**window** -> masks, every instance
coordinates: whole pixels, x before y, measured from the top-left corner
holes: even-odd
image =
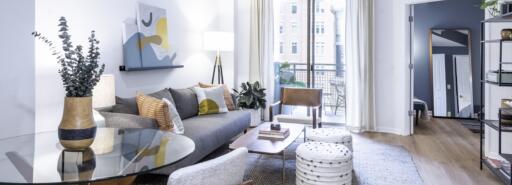
[[[323,1],[321,0],[316,0],[315,3],[315,13],[324,13],[325,11],[325,10],[322,5],[323,5]]]
[[[284,52],[284,43],[282,42],[280,42],[280,44],[279,48],[280,54],[283,54]]]
[[[325,32],[325,23],[323,22],[316,22],[315,25],[315,34],[324,34]]]
[[[297,8],[298,10],[297,3],[296,2],[292,2],[291,5],[291,13],[293,14],[297,14]]]
[[[280,30],[279,29],[280,34],[283,34],[284,32],[284,27],[282,23],[279,28]]]
[[[291,46],[292,50],[292,52],[291,50],[292,54],[297,54],[298,50],[298,47],[297,42],[292,42]]]
[[[324,55],[325,51],[325,42],[316,42],[315,45],[315,54],[318,55]]]
[[[298,27],[297,22],[292,22],[290,23],[292,32],[295,33],[298,31]]]

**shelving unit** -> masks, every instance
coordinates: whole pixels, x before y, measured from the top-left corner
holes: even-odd
[[[499,109],[499,120],[485,120],[485,100],[484,96],[485,90],[485,85],[488,84],[503,87],[512,87],[512,83],[503,83],[502,78],[503,66],[512,64],[512,62],[507,62],[503,60],[503,44],[508,43],[512,44],[512,40],[495,39],[493,40],[485,40],[485,25],[489,23],[512,23],[512,13],[504,15],[488,19],[481,22],[481,46],[480,50],[481,54],[481,78],[480,83],[482,97],[481,102],[482,107],[479,113],[480,127],[481,130],[480,135],[480,169],[483,169],[484,165],[505,184],[512,185],[512,179],[510,173],[505,172],[505,170],[501,168],[494,168],[493,165],[488,162],[484,155],[484,151],[483,147],[485,131],[483,126],[489,126],[486,128],[490,128],[498,132],[498,141],[499,155],[511,164],[512,160],[512,154],[503,154],[501,149],[502,143],[502,134],[505,132],[512,132],[512,126],[506,126],[502,125],[501,117],[503,109]],[[499,57],[498,78],[497,82],[486,81],[485,58],[485,50],[486,44],[494,44],[500,44],[499,51]],[[512,166],[510,170],[512,171]]]

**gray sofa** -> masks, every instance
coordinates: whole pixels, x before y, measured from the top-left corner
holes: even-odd
[[[198,105],[196,96],[192,89],[165,89],[148,95],[159,99],[164,98],[168,99],[174,103],[183,122],[185,130],[184,135],[192,139],[195,143],[195,151],[189,156],[177,163],[169,167],[160,170],[155,173],[168,175],[177,169],[194,164],[198,162],[221,146],[231,141],[231,139],[244,132],[250,125],[250,113],[237,110],[226,113],[198,116]],[[122,98],[116,97],[116,106],[99,110],[99,112],[105,117],[106,127],[121,128],[157,128],[156,120],[144,118],[138,116],[138,111],[135,98]]]

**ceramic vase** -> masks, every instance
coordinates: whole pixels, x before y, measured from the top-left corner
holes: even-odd
[[[92,110],[92,97],[65,97],[64,109],[62,119],[58,129],[59,140],[62,146],[67,149],[72,150],[82,150],[86,149],[93,143],[96,132],[96,126],[94,122]]]
[[[262,122],[262,112],[261,110],[263,109],[244,109],[244,111],[247,111],[251,113],[251,121],[250,125],[251,127],[255,127],[261,124]]]

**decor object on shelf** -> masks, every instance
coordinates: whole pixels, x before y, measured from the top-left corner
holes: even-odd
[[[261,124],[262,112],[261,110],[266,108],[266,103],[267,103],[265,91],[266,89],[261,87],[260,83],[257,81],[252,84],[251,82],[242,83],[240,92],[233,88],[237,101],[237,106],[247,111],[251,112],[251,126],[253,127]]]
[[[503,40],[512,40],[512,29],[503,29],[501,32],[501,36]]]
[[[499,5],[499,1],[497,0],[482,0],[481,6],[479,7],[483,10],[487,10],[492,16],[498,16],[500,14]]]
[[[493,70],[495,71],[491,71],[487,72],[486,76],[486,80],[490,82],[497,83],[499,83],[499,78],[500,74],[499,71]],[[501,83],[512,83],[512,71],[502,71],[501,74]]]
[[[217,71],[217,83],[220,84],[224,84],[223,71],[221,58],[220,53],[222,51],[233,51],[234,47],[234,34],[231,32],[224,32],[212,31],[210,32],[206,32],[204,33],[203,44],[204,49],[208,51],[215,51],[217,52],[214,65],[212,77],[211,82],[213,85],[215,78],[215,74]]]
[[[352,153],[346,146],[339,144],[316,142],[307,142],[298,146],[296,152],[297,159],[296,160],[296,185],[309,184],[352,184],[352,169],[353,171]]]
[[[343,128],[321,128],[317,129],[307,130],[307,132],[306,141],[311,142],[321,142],[339,144],[345,145],[350,151],[353,151],[352,144],[352,137],[350,133],[350,132]]]
[[[512,125],[512,99],[502,99],[501,102],[501,109],[502,107],[501,114],[499,115],[501,118],[501,124],[508,126]]]
[[[224,113],[229,112],[224,99],[224,88],[221,86],[216,86],[218,87],[204,88],[198,87],[194,87],[193,89],[197,96],[197,100],[199,105],[199,110],[198,114],[201,115],[213,114]]]
[[[59,70],[66,92],[66,96],[64,104],[64,110],[58,133],[61,144],[67,149],[74,149],[78,150],[85,149],[92,144],[96,133],[96,126],[94,123],[92,111],[92,91],[98,82],[105,68],[105,64],[99,65],[100,54],[98,46],[99,42],[96,38],[95,31],[91,31],[91,34],[88,40],[89,44],[87,52],[85,54],[81,45],[74,46],[71,41],[71,36],[68,32],[69,28],[65,17],[59,18],[59,37],[62,42],[62,51],[58,50],[54,43],[38,32],[32,32],[35,37],[47,44],[50,48],[52,55],[56,56],[58,63],[62,66]]]
[[[123,51],[124,65],[119,68],[123,71],[161,69],[183,67],[173,65],[173,61],[175,60],[177,55],[169,41],[167,21],[167,13],[165,9],[152,6],[142,3],[138,3],[137,14],[137,19],[128,19],[123,22]]]
[[[220,85],[215,84],[209,84],[198,82],[199,87],[204,88],[214,87],[219,86],[219,85],[223,86],[224,90],[224,99],[229,111],[231,111],[235,110],[235,106],[233,100],[233,98],[230,91],[229,92],[229,87],[225,84],[218,84]]]

